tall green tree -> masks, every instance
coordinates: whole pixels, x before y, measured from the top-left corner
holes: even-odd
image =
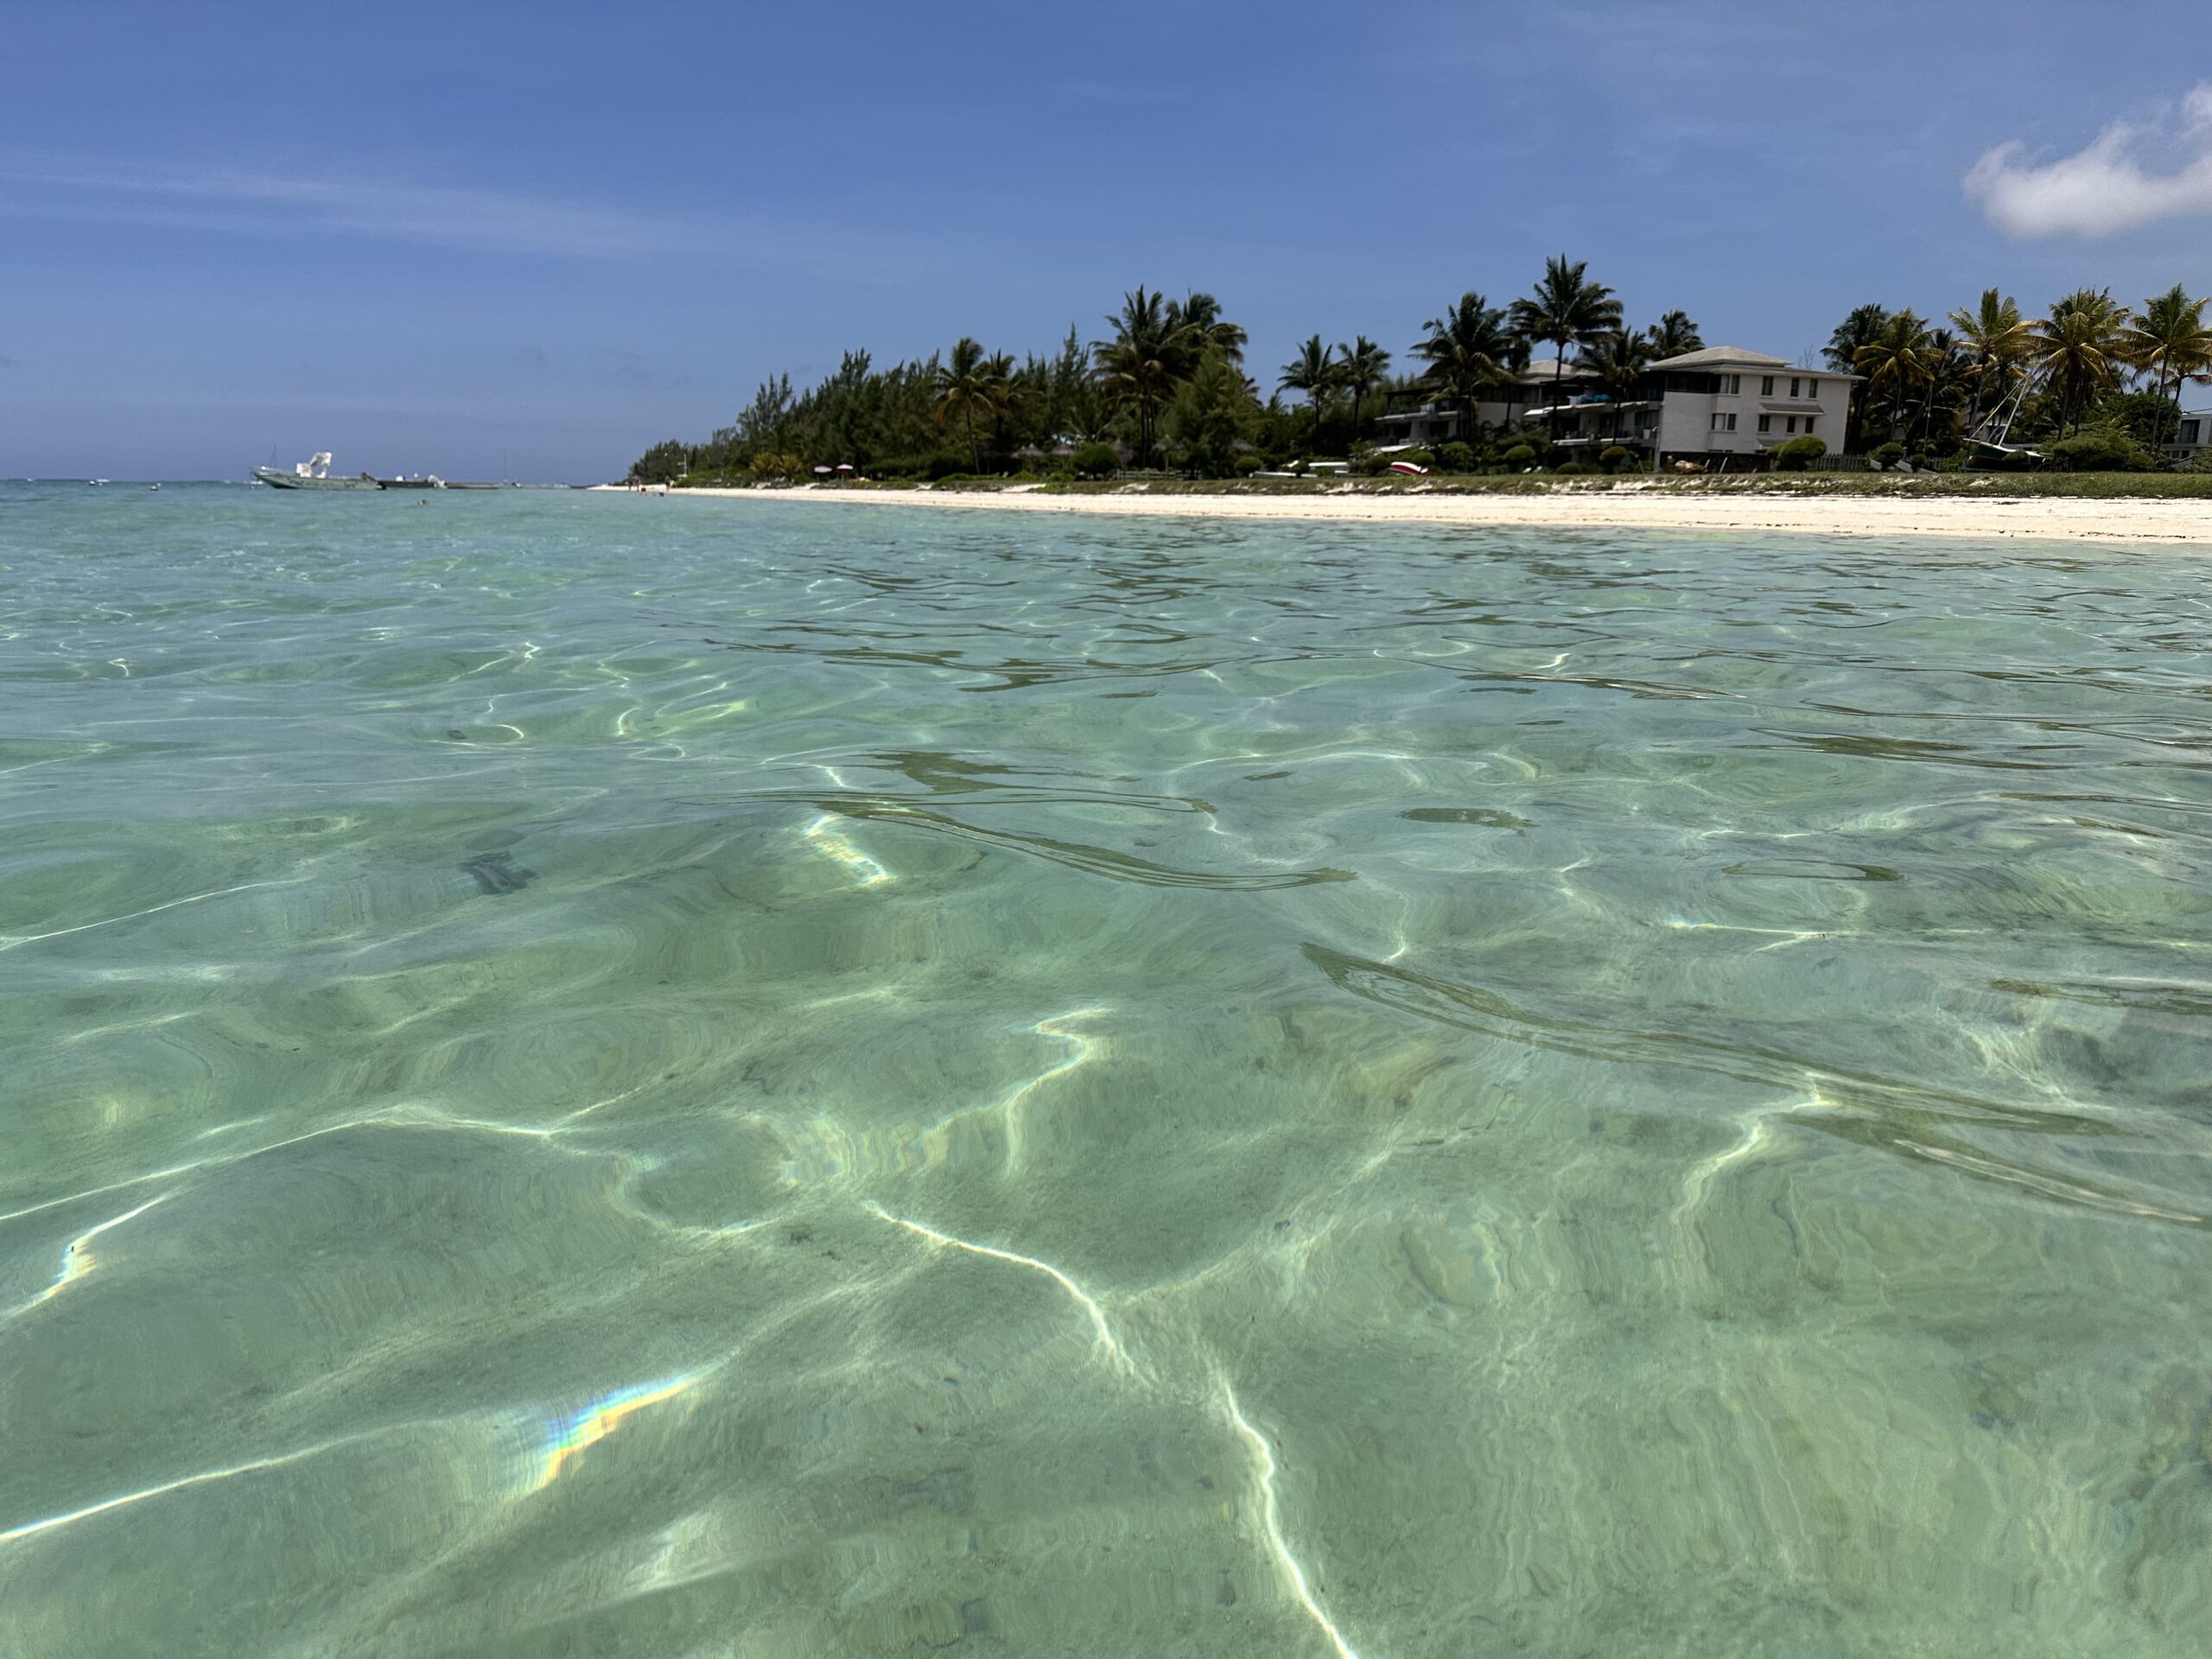
[[[1890,314],[1886,308],[1875,302],[1855,307],[1832,333],[1823,354],[1828,366],[1840,373],[1856,373],[1857,352],[1872,342],[1888,321]]]
[[[1993,288],[1984,290],[1977,308],[1953,310],[1948,320],[1958,334],[1973,391],[1967,416],[1970,426],[1984,411],[2000,408],[2022,378],[2035,350],[2034,334],[2015,300]]]
[[[1482,294],[1468,290],[1441,315],[1423,322],[1424,337],[1414,344],[1410,353],[1426,365],[1421,381],[1439,397],[1459,404],[1465,418],[1462,438],[1471,443],[1476,436],[1478,405],[1485,391],[1510,382],[1527,363],[1526,343],[1510,328],[1506,310],[1491,307]]]
[[[1373,391],[1384,381],[1390,362],[1389,352],[1362,334],[1349,346],[1339,345],[1339,378],[1351,400],[1355,438],[1358,434],[1362,407]]]
[[[1918,315],[1908,308],[1885,315],[1869,339],[1855,349],[1852,369],[1864,378],[1868,404],[1880,404],[1885,408],[1891,430],[1910,433],[1916,395],[1932,377],[1937,353],[1929,325]]]
[[[2129,365],[2152,377],[2155,389],[2164,395],[2171,385],[2177,430],[2178,426],[2182,386],[2187,380],[2212,378],[2212,329],[2203,321],[2207,298],[2190,299],[2179,283],[2146,302],[2140,315],[2123,331],[2123,350]],[[2163,429],[2157,441],[2166,442]]]
[[[1697,326],[1684,311],[1675,309],[1664,313],[1657,322],[1648,330],[1647,336],[1655,359],[1661,360],[1702,349],[1704,343]]]
[[[1334,346],[1325,345],[1318,333],[1300,346],[1298,356],[1282,368],[1278,384],[1280,389],[1302,391],[1312,413],[1315,448],[1319,445],[1319,429],[1329,395],[1342,384],[1342,366],[1336,359]]]
[[[1586,346],[1576,359],[1577,370],[1592,377],[1616,404],[1631,400],[1657,355],[1650,337],[1623,328],[1601,334]]]
[[[1834,329],[1822,354],[1827,366],[1840,373],[1856,373],[1857,352],[1874,341],[1891,315],[1886,308],[1875,302],[1858,306]],[[1847,452],[1859,453],[1866,448],[1866,435],[1872,420],[1873,399],[1862,391],[1851,399],[1844,440]]]
[[[1207,478],[1230,477],[1239,450],[1249,436],[1258,414],[1256,402],[1244,376],[1224,353],[1211,350],[1205,354],[1169,408],[1165,425],[1180,464]]]
[[[934,408],[939,425],[956,419],[964,426],[976,473],[983,471],[978,421],[995,422],[1008,408],[1010,359],[1003,355],[987,355],[979,342],[968,336],[957,342],[950,357],[938,371]]]
[[[2060,398],[2059,424],[2063,432],[2070,423],[2076,430],[2094,395],[2110,386],[2127,363],[2129,313],[2104,290],[2082,289],[2066,296],[2053,305],[2048,316],[2034,324],[2038,366]]]
[[[1243,327],[1224,319],[1219,301],[1208,292],[1194,291],[1180,302],[1169,302],[1166,321],[1171,330],[1189,330],[1194,347],[1201,353],[1209,351],[1218,352],[1231,365],[1241,368],[1248,338]]]
[[[1529,341],[1549,343],[1555,350],[1552,406],[1556,410],[1560,402],[1560,384],[1568,349],[1622,327],[1622,307],[1611,288],[1586,277],[1586,262],[1571,262],[1563,255],[1547,259],[1545,272],[1528,297],[1514,302],[1510,314],[1515,328]],[[1560,418],[1555,411],[1550,417],[1555,436]]]
[[[1182,319],[1179,309],[1173,317],[1163,295],[1141,287],[1126,295],[1121,312],[1107,318],[1113,337],[1093,343],[1094,378],[1110,406],[1130,415],[1134,421],[1139,464],[1149,465],[1154,456],[1158,418],[1201,358],[1202,347],[1198,331]]]

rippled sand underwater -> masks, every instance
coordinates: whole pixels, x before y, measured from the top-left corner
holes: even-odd
[[[0,515],[0,1655],[2198,1655],[2212,1607],[2212,820],[2207,566],[2188,556],[2054,547],[1019,518],[522,493],[432,499],[4,487]]]

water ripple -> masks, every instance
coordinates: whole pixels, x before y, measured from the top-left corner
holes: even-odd
[[[1055,1653],[1106,1648],[1209,1655],[2011,1650],[2163,1659],[2200,1649],[2212,1503],[2212,721],[2201,560],[2071,547],[911,514],[516,492],[315,501],[219,486],[132,493],[0,486],[0,1649],[32,1654],[701,1654]]]

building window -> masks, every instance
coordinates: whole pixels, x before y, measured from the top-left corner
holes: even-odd
[[[1760,414],[1758,418],[1758,429],[1762,434],[1771,430],[1771,416],[1767,414]]]
[[[2199,441],[2199,434],[2202,429],[2201,423],[2194,419],[2182,422],[2179,431],[2179,442],[2184,445],[2196,445]]]
[[[1801,381],[1799,378],[1792,377],[1790,383],[1790,388],[1789,396],[1792,400],[1799,399],[1801,396]]]
[[[1787,418],[1787,432],[1793,435],[1796,432],[1797,425],[1797,418],[1793,416]]]
[[[1808,435],[1814,432],[1816,417],[1808,416],[1804,418],[1803,431]]]
[[[1711,416],[1712,424],[1710,429],[1714,432],[1734,432],[1737,425],[1737,416],[1733,413],[1715,413]]]
[[[1774,395],[1776,381],[1773,376],[1763,376],[1761,396],[1770,397]]]
[[[1806,396],[1808,400],[1817,400],[1820,395],[1820,382],[1816,378],[1808,381]]]
[[[1740,392],[1740,376],[1737,374],[1722,374],[1718,377],[1719,393],[1726,395],[1735,395]]]

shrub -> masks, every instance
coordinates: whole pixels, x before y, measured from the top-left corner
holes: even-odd
[[[1111,476],[1120,467],[1120,457],[1112,445],[1103,442],[1095,442],[1078,446],[1071,460],[1077,475],[1086,478],[1101,478]]]
[[[1827,451],[1825,441],[1817,435],[1805,435],[1789,439],[1775,450],[1775,460],[1779,469],[1789,471],[1805,471],[1811,462],[1824,456]]]
[[[1303,477],[1309,473],[1309,462],[1307,457],[1300,456],[1291,461],[1286,469],[1295,476]]]
[[[1599,462],[1604,470],[1610,473],[1617,471],[1632,459],[1631,452],[1624,446],[1611,445],[1603,450],[1599,457]]]
[[[1558,476],[1596,476],[1603,474],[1604,469],[1597,464],[1585,461],[1572,461],[1554,469]]]
[[[1525,442],[1515,445],[1505,451],[1503,458],[1505,462],[1516,467],[1525,467],[1535,460],[1535,450]]]
[[[1902,443],[1892,441],[1880,445],[1870,453],[1868,459],[1878,467],[1888,468],[1904,458],[1906,451]]]
[[[1444,444],[1436,450],[1437,464],[1445,471],[1451,473],[1466,473],[1471,471],[1477,462],[1471,445],[1461,441],[1452,441]]]
[[[1435,463],[1435,454],[1427,448],[1413,448],[1385,457],[1386,463],[1402,461],[1425,467],[1433,467]]]
[[[1256,454],[1246,453],[1237,455],[1232,463],[1233,470],[1237,476],[1249,478],[1265,468],[1265,461]]]
[[[796,455],[779,452],[764,451],[754,454],[750,463],[750,471],[758,479],[786,478],[795,480],[810,476],[804,462]]]
[[[2086,430],[2044,447],[2044,454],[2052,465],[2062,470],[2077,472],[2149,471],[2155,463],[2150,454],[2125,431],[2110,429]]]
[[[1370,452],[1355,457],[1351,463],[1351,469],[1354,474],[1367,477],[1379,476],[1386,473],[1391,458]]]

